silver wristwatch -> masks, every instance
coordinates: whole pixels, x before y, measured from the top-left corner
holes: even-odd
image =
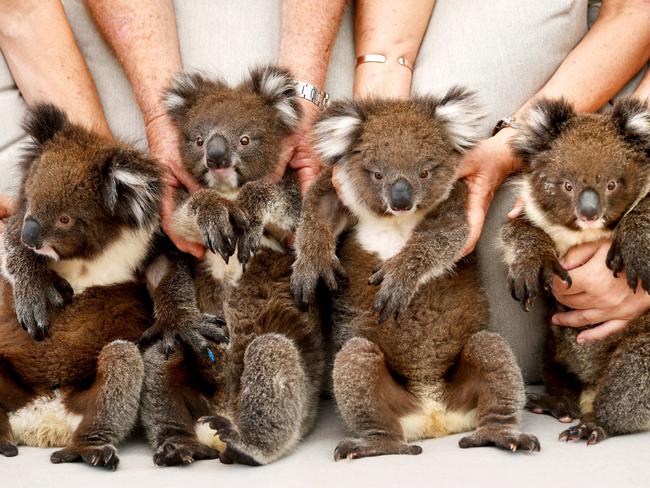
[[[305,99],[310,101],[320,108],[324,109],[328,107],[330,103],[330,97],[327,92],[318,90],[316,87],[308,83],[300,81],[296,81],[296,86],[297,96]]]

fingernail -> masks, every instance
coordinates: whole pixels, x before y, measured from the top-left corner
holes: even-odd
[[[588,341],[587,340],[579,335],[578,335],[576,339],[576,342],[579,344],[583,344]]]
[[[557,325],[561,325],[559,320],[556,315],[553,315],[551,319],[552,323],[552,324]]]

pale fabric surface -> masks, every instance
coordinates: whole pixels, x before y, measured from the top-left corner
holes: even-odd
[[[224,466],[215,461],[198,463],[188,468],[156,468],[151,461],[151,452],[142,441],[130,441],[121,451],[121,464],[117,474],[78,465],[50,465],[50,451],[24,447],[17,458],[0,458],[0,478],[3,486],[14,488],[40,486],[144,487],[211,486],[281,486],[286,488],[309,486],[398,486],[407,485],[507,487],[592,486],[648,487],[650,483],[646,460],[650,454],[650,433],[607,440],[605,444],[586,449],[584,444],[566,445],[557,441],[557,435],[564,426],[547,417],[524,415],[524,429],[540,436],[543,452],[530,456],[489,449],[460,450],[457,446],[460,436],[422,442],[424,453],[419,456],[386,457],[334,464],[333,449],[345,435],[330,403],[326,405],[315,431],[293,455],[270,466],[256,469],[240,466]],[[491,112],[485,123],[486,134],[494,120],[514,110],[547,79],[564,56],[579,39],[586,27],[586,0],[525,1],[501,0],[490,2],[491,14],[468,0],[439,0],[416,71],[415,87],[418,92],[445,90],[451,83],[463,83],[481,91]],[[278,3],[264,0],[242,2],[179,0],[176,5],[185,67],[218,71],[235,81],[249,63],[274,61],[278,39]],[[77,0],[65,4],[77,37],[95,77],[113,132],[144,145],[142,122],[124,76]],[[494,328],[508,336],[529,379],[537,379],[541,330],[533,315],[520,315],[507,293],[497,258],[486,249],[509,203],[508,194],[500,195],[488,222],[488,232],[480,252],[491,261],[485,268],[496,318]],[[9,175],[16,159],[23,106],[4,63],[0,67],[0,192],[16,186],[16,178]],[[328,86],[334,97],[350,95],[354,60],[351,16],[347,15],[334,51]]]

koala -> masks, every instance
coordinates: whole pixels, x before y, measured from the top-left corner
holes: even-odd
[[[467,188],[463,182],[455,183],[455,172],[463,152],[474,144],[478,135],[479,107],[475,93],[456,87],[440,98],[429,96],[404,101],[390,100],[343,101],[335,103],[315,125],[316,149],[328,167],[305,197],[302,219],[296,235],[296,253],[291,288],[298,301],[310,303],[320,280],[332,291],[333,335],[337,351],[333,368],[333,391],[338,409],[352,437],[341,442],[334,451],[335,460],[394,454],[420,454],[421,448],[408,442],[478,429],[460,441],[461,448],[492,445],[511,450],[539,451],[538,438],[518,430],[525,401],[523,380],[511,348],[499,335],[485,330],[490,314],[473,255],[454,264],[469,234],[465,211]]]
[[[555,274],[570,286],[571,278],[559,259],[574,245],[606,238],[613,240],[605,262],[615,275],[625,271],[630,288],[650,291],[650,275],[648,233],[650,226],[649,170],[650,166],[650,113],[646,104],[630,99],[617,102],[609,114],[577,114],[571,104],[563,99],[539,101],[531,110],[511,146],[524,163],[524,169],[515,181],[525,202],[523,214],[501,229],[500,240],[513,297],[528,311],[538,295],[546,296],[551,303],[551,313],[568,310],[550,297]],[[595,444],[610,436],[643,430],[650,427],[650,315],[646,314],[628,324],[624,330],[598,342],[578,344],[575,337],[582,330],[551,325],[545,346],[543,374],[546,390],[545,395],[529,397],[528,408],[534,412],[549,414],[566,423],[579,418],[579,423],[562,432],[560,440],[586,440],[588,444]]]
[[[162,175],[156,164],[129,146],[98,135],[70,121],[59,108],[43,104],[30,107],[24,126],[32,140],[24,158],[24,174],[16,213],[7,222],[2,241],[2,273],[0,285],[0,455],[17,456],[17,445],[64,448],[51,454],[52,463],[79,461],[116,470],[119,460],[115,446],[124,439],[136,422],[144,373],[142,357],[135,343],[152,322],[152,306],[144,283],[138,276],[146,261],[157,232]]]
[[[150,272],[156,312],[155,334],[162,333],[162,347],[150,347],[145,354],[145,381],[142,415],[157,465],[166,466],[219,457],[222,462],[257,465],[269,463],[289,453],[314,424],[324,370],[324,346],[318,310],[299,310],[289,290],[293,256],[285,240],[298,221],[302,202],[296,175],[288,174],[279,184],[269,180],[278,162],[281,142],[300,120],[294,85],[288,72],[270,65],[252,70],[249,77],[236,87],[198,74],[181,74],[166,94],[167,107],[176,124],[182,141],[183,164],[204,187],[181,201],[173,218],[176,231],[190,240],[204,242],[208,252],[202,262],[186,256],[164,258],[165,265]],[[207,314],[226,320],[227,330],[219,337],[203,318]]]

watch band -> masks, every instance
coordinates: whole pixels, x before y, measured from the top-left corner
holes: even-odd
[[[357,57],[356,62],[356,66],[359,66],[360,64],[372,62],[377,63],[386,63],[389,59],[385,55],[379,54],[368,54]],[[405,56],[401,56],[396,59],[397,63],[413,72],[413,65]]]
[[[306,82],[300,81],[296,81],[296,96],[306,99],[323,109],[327,108],[330,103],[330,97],[327,92],[318,90],[316,87]]]
[[[492,132],[492,136],[496,135],[499,132],[503,129],[508,127],[512,127],[515,123],[515,118],[511,116],[500,119],[496,124]]]

